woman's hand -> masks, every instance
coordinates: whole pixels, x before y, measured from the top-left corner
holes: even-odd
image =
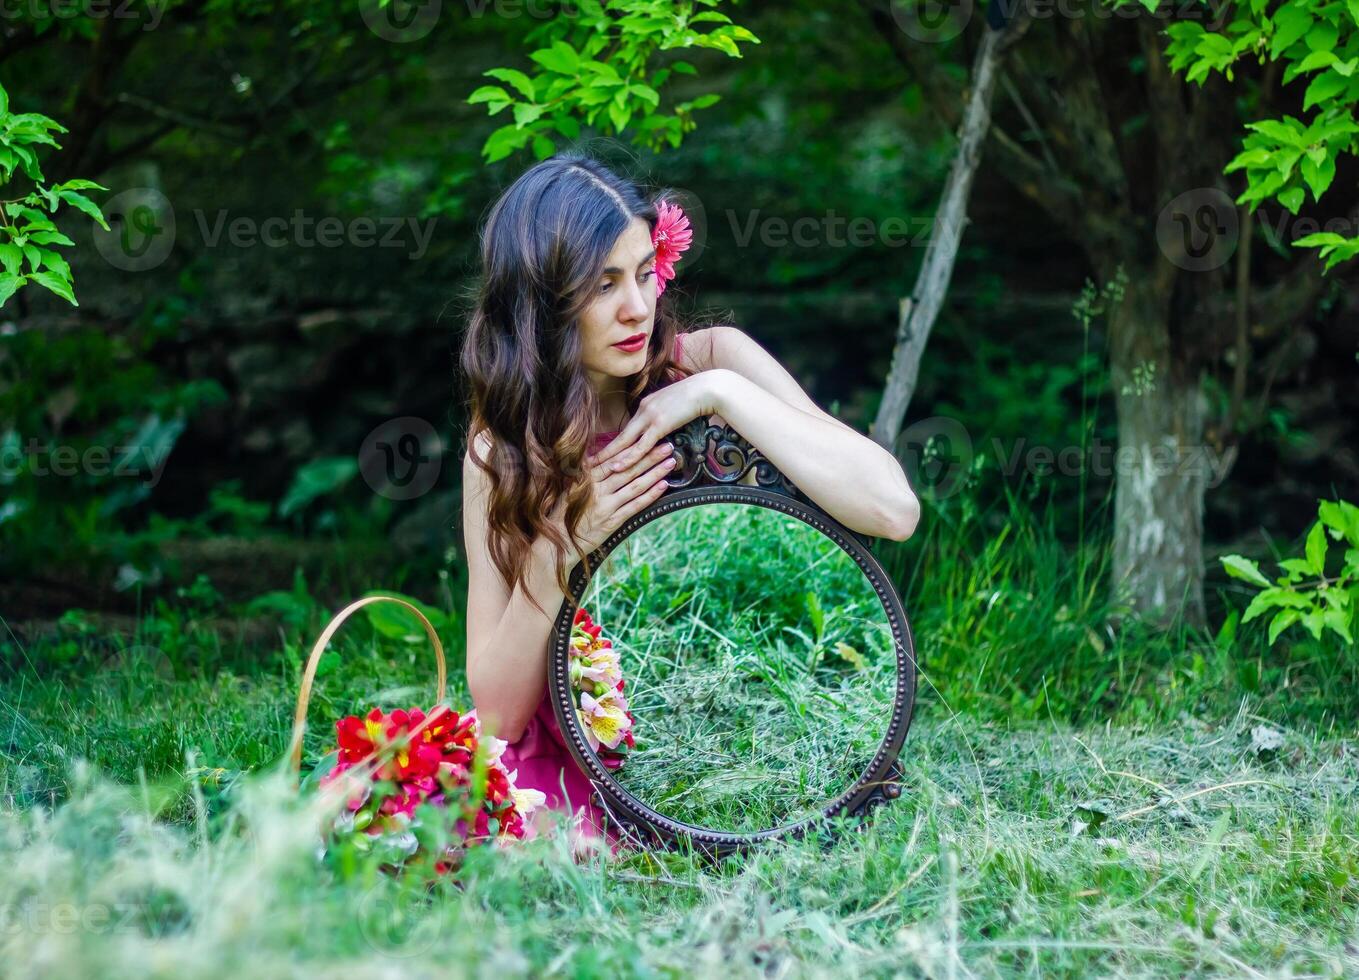
[[[697,373],[652,392],[641,400],[637,410],[617,436],[605,446],[595,458],[598,463],[618,471],[626,471],[645,458],[657,441],[696,418],[705,418],[721,412],[719,405],[725,369],[714,369]]]
[[[673,445],[663,442],[624,470],[615,471],[597,462],[597,457],[586,457],[587,470],[592,481],[592,501],[577,529],[577,537],[585,545],[586,553],[594,551],[626,521],[662,495],[668,487],[665,477],[674,467]],[[565,503],[562,499],[550,517],[565,537],[564,515]]]

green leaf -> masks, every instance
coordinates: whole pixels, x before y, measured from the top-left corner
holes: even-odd
[[[1312,26],[1314,21],[1310,10],[1297,3],[1288,3],[1281,7],[1273,17],[1274,32],[1271,45],[1270,55],[1272,59],[1276,59],[1290,46],[1305,35]]]
[[[1332,50],[1335,46],[1338,36],[1338,28],[1334,25],[1323,20],[1311,28],[1304,37],[1305,43],[1311,52]]]
[[[1257,594],[1248,605],[1241,619],[1242,623],[1250,622],[1272,608],[1277,608],[1280,604],[1277,600],[1278,589],[1269,589]]]
[[[74,306],[78,306],[70,282],[56,273],[49,271],[36,271],[29,274],[29,279],[45,287],[70,303]]]
[[[581,61],[580,56],[571,45],[559,39],[549,47],[533,51],[528,57],[547,69],[566,75],[574,75],[578,72]]]
[[[631,92],[650,104],[653,109],[658,107],[660,99],[659,94],[649,86],[639,82],[633,82],[630,87]]]
[[[80,178],[76,178],[54,185],[52,191],[59,192],[65,190],[77,191],[90,189],[107,190],[108,188],[94,181]]]
[[[560,134],[570,140],[575,140],[579,138],[580,134],[580,126],[578,121],[571,115],[560,114],[552,118],[552,124]]]
[[[1271,151],[1263,147],[1254,147],[1244,150],[1231,160],[1224,168],[1224,173],[1229,173],[1242,168],[1260,168],[1270,163],[1273,155]]]
[[[1311,569],[1309,564],[1306,560],[1298,558],[1289,558],[1279,562],[1281,568],[1289,573],[1287,577],[1290,583],[1299,582],[1302,578],[1311,573]]]
[[[512,102],[513,98],[500,86],[487,86],[478,87],[465,101],[469,104],[477,104],[487,102]]]
[[[49,269],[68,280],[73,278],[69,266],[59,253],[49,250],[44,250],[43,255],[43,267]]]
[[[1295,74],[1301,74],[1321,68],[1329,67],[1339,61],[1332,51],[1326,50],[1313,51],[1306,57],[1296,64]]]
[[[1268,633],[1268,641],[1270,645],[1274,643],[1280,633],[1289,626],[1299,621],[1301,615],[1296,609],[1285,609],[1278,613],[1271,622]]]
[[[24,277],[9,272],[0,273],[0,308],[4,305],[25,282]]]
[[[1301,149],[1307,145],[1300,122],[1292,117],[1286,117],[1282,119],[1268,119],[1245,123],[1246,128],[1256,131],[1280,144],[1287,146],[1295,146]]]
[[[410,610],[398,603],[390,602],[370,603],[363,608],[369,622],[377,632],[388,638],[411,643],[428,643],[428,637],[423,626]],[[383,595],[401,599],[415,607],[428,619],[437,632],[450,628],[450,617],[441,610],[410,596],[401,593],[372,591],[364,593],[363,597]]]
[[[1333,181],[1335,174],[1335,159],[1326,155],[1321,162],[1315,162],[1310,155],[1302,160],[1300,171],[1303,179],[1307,184],[1313,195],[1314,200],[1319,200],[1322,195]]]
[[[1305,546],[1305,556],[1311,571],[1320,577],[1324,574],[1324,569],[1327,547],[1326,535],[1324,525],[1318,520],[1310,529]]]
[[[1257,562],[1238,555],[1229,555],[1220,559],[1228,575],[1267,588],[1272,585],[1259,569]]]
[[[278,512],[280,517],[286,518],[305,507],[314,500],[339,489],[358,473],[358,464],[355,456],[334,456],[316,459],[299,468],[291,485],[279,505]]]
[[[1348,87],[1349,83],[1347,79],[1333,70],[1329,70],[1313,78],[1304,95],[1303,106],[1304,111],[1315,105],[1322,104],[1333,98]]]
[[[1302,187],[1292,187],[1278,193],[1277,198],[1292,214],[1297,214],[1304,200],[1305,192]]]
[[[512,68],[495,68],[486,71],[484,74],[508,83],[530,100],[536,99],[533,83],[529,77],[522,72]]]
[[[10,243],[2,243],[0,247],[0,262],[6,272],[15,275],[19,274],[23,258],[23,253],[17,245]]]
[[[65,235],[55,231],[43,231],[30,236],[30,241],[36,244],[43,245],[57,244],[60,245],[73,246],[75,243]]]
[[[513,107],[513,112],[516,127],[522,127],[537,120],[546,108],[540,105],[524,103],[516,103]]]
[[[1344,639],[1346,643],[1353,644],[1354,640],[1349,627],[1348,616],[1343,610],[1333,608],[1325,611],[1322,616],[1323,624],[1335,632]]]
[[[86,214],[99,224],[107,232],[109,227],[100,209],[85,196],[73,190],[63,190],[58,193],[62,200]]]
[[[514,151],[523,147],[533,134],[530,130],[518,127],[512,124],[508,124],[493,132],[487,139],[482,149],[488,163],[495,162],[508,156]]]
[[[1333,536],[1338,540],[1342,538],[1355,547],[1359,547],[1359,507],[1346,501],[1320,501],[1318,513],[1320,522],[1335,532]]]
[[[533,138],[532,148],[536,159],[541,160],[548,158],[554,153],[556,148],[553,139],[542,133],[540,133]]]

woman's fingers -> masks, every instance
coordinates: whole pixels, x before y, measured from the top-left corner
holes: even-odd
[[[605,463],[604,476],[602,482],[604,489],[609,492],[613,492],[625,486],[648,468],[671,457],[673,453],[673,447],[668,443],[663,443],[658,445],[649,453],[636,460],[632,465],[619,472],[610,472]]]
[[[630,481],[618,491],[617,495],[624,504],[644,496],[659,487],[663,490],[666,485],[663,478],[673,467],[673,458],[668,456],[656,463],[644,472]]]
[[[621,434],[617,440],[622,448],[610,459],[605,462],[614,471],[625,471],[638,462],[642,461],[655,443],[665,432],[657,431],[653,425],[646,423],[639,423],[639,428],[633,436]]]
[[[620,515],[619,525],[648,506],[662,495],[669,486],[663,478],[669,467],[661,466],[654,469],[660,470],[660,478],[647,489],[622,506],[617,513]],[[640,478],[640,482],[644,482],[650,475]]]

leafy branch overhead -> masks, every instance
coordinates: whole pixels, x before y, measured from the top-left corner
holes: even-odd
[[[666,144],[677,148],[684,134],[696,128],[692,113],[719,102],[718,94],[706,94],[674,104],[669,111],[661,110],[661,91],[674,74],[697,74],[693,65],[680,59],[648,72],[649,63],[657,52],[690,47],[717,49],[736,59],[742,57],[738,42],[761,43],[755,35],[715,9],[695,11],[696,7],[717,7],[722,0],[580,0],[570,16],[554,17],[529,33],[528,42],[544,44],[528,55],[539,69],[532,75],[511,67],[496,67],[483,73],[505,84],[481,86],[466,99],[469,104],[485,104],[492,117],[508,108],[515,120],[490,133],[481,150],[488,164],[530,145],[537,160],[546,158],[556,151],[556,136],[572,140],[579,138],[581,122],[591,126],[607,121],[618,135],[637,117],[635,142],[656,151]]]
[[[76,306],[71,269],[54,247],[75,245],[51,220],[61,205],[67,205],[87,214],[107,231],[108,226],[99,208],[79,191],[106,188],[90,180],[74,179],[46,187],[35,147],[45,145],[61,149],[52,133],[65,133],[67,129],[48,117],[34,113],[11,113],[7,91],[0,85],[0,185],[8,186],[18,170],[33,183],[34,189],[22,197],[2,200],[3,211],[0,215],[0,308],[26,283],[37,283]]]
[[[1248,123],[1242,150],[1223,171],[1244,170],[1248,186],[1235,203],[1248,204],[1252,213],[1264,199],[1272,197],[1296,216],[1308,191],[1317,202],[1335,179],[1337,159],[1343,154],[1359,155],[1359,123],[1355,119],[1359,98],[1359,0],[1286,0],[1269,13],[1270,0],[1250,0],[1232,7],[1233,17],[1221,32],[1208,30],[1200,20],[1180,20],[1168,26],[1170,66],[1200,85],[1214,70],[1232,81],[1234,65],[1252,53],[1260,64],[1277,61],[1284,65],[1281,82],[1306,81],[1301,97],[1301,113],[1312,113],[1309,120],[1290,115]],[[1359,238],[1350,222],[1344,221],[1294,240],[1296,247],[1319,247],[1327,269],[1359,253]]]

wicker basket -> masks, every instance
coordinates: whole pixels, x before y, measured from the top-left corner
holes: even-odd
[[[360,608],[376,602],[392,602],[402,605],[412,612],[423,626],[433,647],[437,670],[437,688],[435,704],[445,699],[447,675],[444,651],[436,631],[425,615],[410,602],[393,596],[375,595],[359,599],[347,606],[331,619],[311,649],[304,672],[297,700],[289,752],[289,767],[294,776],[300,772],[302,742],[312,687],[319,660],[327,645],[344,621]]]

